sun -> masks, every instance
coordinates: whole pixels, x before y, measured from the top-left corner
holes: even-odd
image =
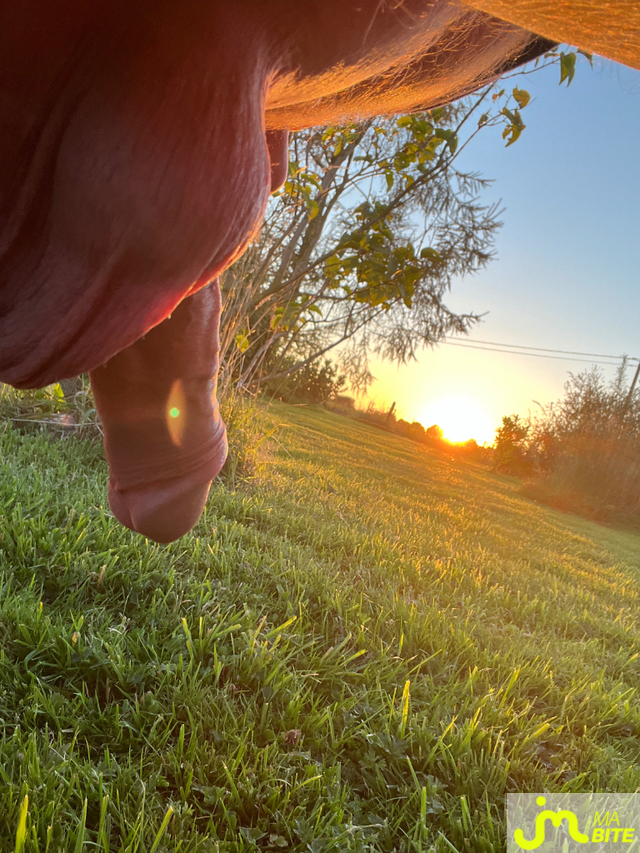
[[[471,397],[453,396],[434,401],[424,408],[422,415],[420,419],[425,427],[436,424],[442,429],[444,436],[449,442],[456,443],[464,442],[474,438],[479,444],[492,443],[495,436],[495,426],[484,410],[481,404]]]

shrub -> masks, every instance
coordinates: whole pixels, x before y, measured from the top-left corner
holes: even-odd
[[[620,521],[640,526],[640,397],[637,390],[630,395],[626,375],[628,365],[624,362],[613,381],[607,384],[598,368],[570,377],[566,384],[564,397],[547,408],[533,426],[529,438],[529,450],[536,463],[536,475],[532,482],[525,484],[525,493],[529,496],[562,509],[567,509],[601,521]]]
[[[346,395],[339,394],[325,403],[327,408],[339,414],[348,415],[354,415],[356,411],[355,400],[354,398]]]
[[[325,403],[339,396],[346,386],[346,378],[339,374],[336,366],[329,360],[325,358],[324,362],[314,361],[284,377],[276,378],[266,382],[260,389],[267,395],[285,402],[307,402],[315,404]],[[286,370],[288,365],[283,364],[281,369]]]

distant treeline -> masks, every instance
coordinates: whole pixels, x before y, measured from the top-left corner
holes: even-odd
[[[358,409],[353,398],[339,394],[324,404],[333,411],[360,420],[385,431],[396,434],[451,456],[459,457],[490,465],[493,457],[493,448],[481,446],[473,439],[460,443],[451,443],[444,438],[442,429],[436,423],[426,428],[418,421],[409,422],[396,416],[393,409],[386,411],[377,408],[374,403],[369,403],[366,409]]]

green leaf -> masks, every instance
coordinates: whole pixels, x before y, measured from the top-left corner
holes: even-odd
[[[506,147],[512,144],[518,139],[525,127],[520,114],[518,110],[512,111],[505,107],[500,111],[510,122],[504,129],[502,135],[502,139],[508,139]]]
[[[313,199],[308,199],[306,203],[309,213],[309,220],[313,220],[317,214],[318,216],[319,211],[319,207],[317,202]]]
[[[254,843],[262,838],[267,834],[256,827],[240,827],[239,830],[241,835],[248,841]]]
[[[478,126],[480,127],[484,125],[488,122],[489,118],[489,117],[488,113],[483,113],[478,120]]]
[[[387,186],[387,190],[391,190],[394,184],[394,177],[392,172],[388,170],[385,174]]]
[[[517,103],[520,109],[524,109],[530,101],[530,94],[525,90],[514,87],[512,94],[514,99]]]
[[[576,54],[575,52],[561,53],[560,74],[560,86],[566,79],[567,83],[568,87],[573,79],[575,74]]]
[[[593,68],[593,54],[581,49],[578,49],[577,53],[580,54],[586,58],[589,62],[592,68]]]
[[[421,259],[427,259],[438,262],[442,262],[442,258],[440,255],[435,249],[428,247],[421,249],[420,256]]]
[[[422,277],[422,269],[415,267],[408,267],[405,271],[405,281],[408,288],[412,289],[413,285]]]
[[[434,138],[446,141],[451,154],[455,154],[458,143],[458,138],[456,133],[454,130],[443,128],[437,128],[434,133]]]
[[[433,125],[424,119],[414,115],[414,121],[410,128],[415,139],[422,141],[433,134],[434,130]]]
[[[248,349],[249,345],[249,339],[247,334],[240,332],[236,337],[236,347],[240,352],[244,353]]]
[[[503,140],[508,138],[508,140],[505,147],[508,147],[514,143],[518,139],[521,134],[523,127],[514,124],[507,126],[503,131],[502,136]]]

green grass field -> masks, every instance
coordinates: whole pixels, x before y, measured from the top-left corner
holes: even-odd
[[[282,424],[263,448],[257,476],[233,490],[215,484],[205,515],[192,535],[170,546],[158,546],[127,532],[105,511],[106,469],[99,445],[0,428],[0,727],[0,851],[141,851],[500,851],[505,845],[504,793],[520,791],[640,791],[640,539],[538,506],[518,494],[518,481],[433,455],[424,447],[325,412],[277,405],[265,416],[271,425]]]

